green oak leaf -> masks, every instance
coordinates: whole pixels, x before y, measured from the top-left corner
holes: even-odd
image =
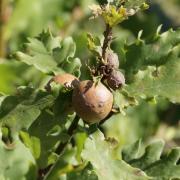
[[[138,141],[128,147],[124,148],[122,152],[122,158],[134,167],[138,168],[144,171],[148,175],[152,177],[153,179],[158,180],[159,180],[180,179],[180,165],[176,163],[179,161],[180,157],[180,148],[173,148],[170,152],[170,153],[165,156],[161,157],[164,145],[164,141],[160,140],[150,144],[146,147],[144,152],[141,156],[140,151],[142,147],[141,143]]]
[[[118,107],[118,110],[123,114],[125,114],[125,111],[124,111],[127,107],[135,105],[139,105],[138,104],[137,100],[133,97],[129,96],[129,95],[126,91],[122,90],[120,91],[115,91],[113,92],[114,102],[114,106],[115,108]]]
[[[14,61],[5,60],[0,59],[1,62],[4,62],[2,63],[0,63],[0,92],[8,94],[11,94],[15,92],[16,90],[15,86],[14,84],[20,81],[21,83],[21,78],[23,78],[19,76],[20,73],[21,75],[24,71],[26,67],[24,64],[14,60]]]
[[[113,157],[113,153],[111,145],[106,141],[105,140],[103,134],[99,132],[98,132],[89,138],[87,140],[85,143],[85,147],[83,151],[82,152],[82,158],[85,160],[90,161],[95,171],[98,176],[99,180],[110,180],[108,179],[115,180],[121,180],[125,179],[130,180],[135,180],[135,179],[139,180],[144,179],[142,180],[149,179],[149,178],[144,172],[139,169],[134,168],[129,165],[122,160]]]
[[[124,50],[126,59],[124,65],[123,63],[122,67],[125,71],[126,77],[126,82],[130,83],[134,80],[133,78],[136,73],[140,70],[144,69],[148,66],[155,66],[157,67],[166,64],[170,59],[168,58],[170,54],[175,50],[172,49],[180,44],[180,29],[174,31],[171,29],[168,31],[161,34],[159,32],[161,29],[161,25],[157,30],[156,34],[154,34],[150,40],[142,40],[141,38],[142,32],[139,33],[138,38],[135,42],[129,45],[125,45]]]
[[[69,163],[68,160],[69,156],[68,158],[63,155],[62,156],[60,159],[59,163],[56,164],[56,168],[44,179],[46,180],[57,179],[61,179],[61,178],[65,180],[98,180],[98,178],[93,169],[90,163],[89,164],[85,166],[86,165],[80,165],[76,167]],[[71,157],[71,161],[73,158],[74,157]],[[66,152],[66,156],[68,155]]]
[[[136,98],[141,98],[148,99],[156,97],[161,97],[169,99],[171,102],[178,103],[180,102],[180,91],[178,90],[180,87],[180,52],[180,30],[174,31],[170,30],[162,34],[159,33],[161,27],[159,27],[156,33],[150,41],[141,40],[139,34],[138,40],[134,43],[126,47],[124,53],[125,51],[126,60],[123,66],[125,72],[127,87],[126,85],[124,89],[128,92],[127,93]]]
[[[58,65],[52,56],[52,50],[53,48],[57,48],[57,41],[59,41],[59,47],[60,45],[60,39],[55,38],[47,31],[48,32],[43,32],[36,38],[28,38],[29,43],[26,43],[28,53],[18,52],[16,54],[17,59],[29,65],[32,65],[37,69],[43,72],[44,73],[48,73],[50,74],[55,72],[58,73],[64,72],[59,68],[56,66]]]
[[[28,179],[33,178],[31,179],[36,179],[37,171],[35,161],[29,149],[24,146],[24,145],[21,141],[17,139],[11,144],[6,145],[0,139],[0,179],[5,180],[5,179],[14,180],[19,180]],[[0,133],[1,135],[1,131]]]
[[[147,168],[145,171],[147,174],[153,177],[156,177],[153,179],[160,180],[179,179],[180,179],[180,165],[176,165],[180,158],[180,148],[175,148],[171,150],[171,151],[167,156],[167,157],[156,162]]]
[[[69,59],[70,57],[73,58],[75,54],[76,49],[76,45],[71,37],[69,37],[65,38],[61,43],[61,46],[53,49],[53,55],[55,59],[58,64],[62,63],[65,59]]]
[[[84,144],[87,138],[87,134],[84,132],[79,132],[74,135],[75,137],[74,138],[76,143],[77,149],[76,159],[80,162],[81,162],[81,153],[84,147]]]
[[[104,127],[107,136],[116,138],[119,142],[119,146],[121,147],[126,144],[130,144],[142,137],[146,139],[156,132],[157,128],[159,124],[159,118],[157,115],[157,106],[156,104],[148,103],[145,101],[141,100],[138,106],[128,107],[125,111],[126,115],[121,114],[123,113],[118,113],[114,115],[108,120],[103,125],[103,129]]]
[[[143,170],[147,169],[145,168],[149,166],[150,166],[150,165],[158,160],[159,160],[160,157],[163,150],[164,144],[164,142],[160,140],[155,142],[154,142],[146,147],[145,152],[139,159],[133,161],[132,159],[132,161],[130,160],[129,162],[132,166],[137,167]]]
[[[41,151],[40,143],[40,139],[34,136],[30,136],[27,132],[22,131],[21,130],[19,134],[20,138],[26,146],[27,147],[29,148],[35,159],[38,159],[40,155]]]
[[[146,70],[139,70],[134,76],[134,82],[126,86],[125,88],[130,95],[131,93],[131,96],[145,98],[149,98],[158,96],[161,97],[169,99],[171,102],[178,103],[180,102],[180,90],[179,92],[180,86],[180,59],[177,55],[173,54],[170,54],[167,58],[167,63],[158,67],[148,66]]]
[[[75,150],[73,149],[69,150],[67,150],[61,155],[53,166],[53,169],[48,172],[45,177],[44,180],[59,179],[63,177],[67,173],[72,171],[76,168],[73,166],[77,165],[76,160],[74,158],[75,154]]]
[[[63,88],[63,86],[58,86],[56,85],[52,87],[52,91],[57,91],[54,93],[55,97],[52,105],[50,109],[43,109],[38,117],[30,126],[27,131],[28,135],[27,136],[33,137],[39,139],[40,141],[40,149],[41,151],[39,156],[37,159],[36,157],[38,166],[42,169],[54,163],[57,157],[55,156],[54,152],[57,146],[60,142],[65,142],[69,139],[69,135],[67,133],[67,126],[68,128],[70,122],[74,117],[73,110],[71,106],[71,92],[70,92]],[[33,148],[30,142],[25,139],[22,140],[26,140],[22,142],[24,142],[28,147],[30,143],[30,146]]]
[[[138,158],[139,156],[141,145],[141,140],[139,140],[134,143],[130,145],[123,147],[122,154],[122,159],[126,161],[127,162],[128,162],[132,159]]]
[[[64,142],[68,140],[69,136],[66,131],[66,122],[74,117],[69,117],[68,113],[70,101],[71,96],[70,96],[69,92],[64,92],[64,88],[60,88],[58,92],[54,96],[44,91],[40,90],[35,90],[29,87],[22,87],[18,89],[17,94],[13,96],[9,96],[1,97],[2,100],[0,108],[0,122],[3,127],[7,127],[10,131],[10,136],[15,137],[20,130],[20,137],[23,143],[30,149],[40,168],[44,168],[53,163],[56,160],[52,160],[53,153],[56,145],[60,142]],[[67,103],[60,103],[65,102]]]
[[[67,180],[98,180],[98,178],[94,171],[93,170],[92,165],[90,164],[88,164],[84,169],[80,170],[76,170],[71,172],[67,174],[66,179]]]
[[[72,74],[76,74],[80,77],[80,71],[81,63],[80,59],[74,57],[76,49],[76,45],[71,37],[67,37],[62,41],[60,37],[53,37],[53,35],[48,31],[43,31],[38,37],[34,38],[28,38],[28,43],[26,43],[27,50],[24,54],[24,52],[17,52],[16,55],[17,59],[29,65],[33,66],[40,71],[47,74],[61,74],[67,72]]]
[[[5,126],[11,129],[13,134],[14,133],[15,133],[22,129],[28,129],[33,122],[37,119],[43,109],[48,108],[52,105],[55,99],[55,97],[45,92],[41,91],[37,91],[29,92],[32,90],[28,88],[26,88],[23,90],[18,92],[20,93],[15,96],[7,96],[3,101],[0,107],[0,122],[2,126]]]
[[[80,69],[81,67],[81,60],[78,58],[69,58],[62,64],[61,68],[62,66],[63,70],[71,74],[73,74],[78,77],[80,77],[81,73]]]
[[[53,163],[55,163],[50,161],[49,160],[53,154],[56,144],[60,142],[58,141],[64,142],[68,140],[69,138],[64,128],[62,128],[63,124],[62,122],[57,119],[57,121],[54,117],[54,115],[46,111],[43,111],[41,114],[28,129],[28,133],[30,137],[34,137],[40,140],[40,147],[41,151],[39,156],[37,159],[37,161],[39,168],[44,168]],[[26,140],[25,143],[25,144],[29,144]]]

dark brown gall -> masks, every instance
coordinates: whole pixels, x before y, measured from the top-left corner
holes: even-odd
[[[123,74],[119,71],[117,70],[113,70],[109,77],[107,78],[107,82],[109,87],[114,90],[121,88],[125,83],[125,79]]]

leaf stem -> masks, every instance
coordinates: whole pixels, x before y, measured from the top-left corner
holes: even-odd
[[[112,40],[112,26],[111,28],[109,24],[106,24],[106,30],[104,32],[104,40],[102,48],[102,58],[105,62],[106,60],[106,51]]]
[[[68,140],[68,141],[60,143],[55,152],[59,155],[59,157],[54,165],[47,168],[45,170],[47,173],[44,174],[44,178],[40,177],[37,179],[41,180],[39,179],[44,179],[44,180],[48,179],[51,174],[56,167],[57,164],[60,157],[63,153],[67,144],[68,144],[72,137],[75,130],[77,129],[79,120],[80,119],[79,116],[76,115],[76,116],[70,126],[67,131],[67,134],[71,137]]]

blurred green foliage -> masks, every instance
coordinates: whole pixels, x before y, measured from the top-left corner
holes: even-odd
[[[29,54],[22,58],[28,64],[32,52],[30,52],[34,47],[33,40],[29,42],[26,37],[35,37],[44,30],[50,29],[53,35],[60,35],[62,39],[70,40],[67,38],[71,35],[76,45],[76,52],[74,52],[73,47],[63,52],[65,57],[71,52],[71,56],[74,67],[71,72],[75,69],[79,69],[73,74],[79,75],[80,59],[83,66],[81,69],[81,79],[87,79],[89,76],[87,67],[85,65],[94,58],[87,48],[87,31],[101,37],[104,30],[104,22],[100,19],[90,20],[90,11],[88,6],[94,3],[105,3],[105,0],[14,0],[8,0],[8,4],[6,9],[7,21],[4,26],[4,37],[6,41],[5,50],[6,48],[6,56],[0,59],[0,105],[1,103],[1,95],[12,95],[16,93],[19,86],[27,86],[35,88],[43,88],[50,78],[50,72],[47,76],[41,72],[44,67],[40,67],[38,63],[40,60],[37,52],[33,52],[37,56],[33,63],[29,66],[20,61],[14,60],[18,58],[13,55],[17,51],[26,49],[23,45],[25,43],[30,46]],[[149,101],[141,100],[138,106],[134,107],[129,107],[126,111],[126,116],[120,114],[113,116],[101,127],[106,137],[114,137],[119,143],[120,148],[124,145],[135,142],[139,137],[146,143],[155,138],[163,138],[167,143],[168,148],[176,145],[180,146],[180,110],[180,104],[171,105],[166,99],[160,98],[157,104],[152,98]],[[25,114],[18,114],[16,111],[21,102],[18,98],[14,105],[14,113],[10,114],[5,121],[9,121],[18,115],[18,119],[32,115],[32,120],[30,125],[25,124],[19,137],[30,150],[25,147],[17,137],[17,150],[13,153],[26,153],[27,157],[22,161],[24,168],[21,163],[16,166],[21,172],[20,177],[24,177],[31,168],[35,168],[31,155],[35,152],[42,151],[36,154],[38,161],[38,167],[43,168],[55,161],[57,157],[51,152],[52,148],[56,145],[56,141],[67,138],[63,131],[63,127],[58,126],[57,120],[53,118],[53,122],[49,123],[50,127],[46,127],[46,122],[52,121],[52,114],[46,111],[44,111],[45,107],[41,107],[41,103],[39,104],[38,97],[31,96],[34,98],[28,99],[28,106],[25,101],[24,108]],[[143,30],[142,37],[150,41],[157,30],[158,26],[162,24],[162,32],[166,31],[170,28],[177,30],[180,26],[180,0],[152,0],[150,3],[150,9],[144,12],[140,12],[135,16],[117,26],[114,30],[114,41],[111,48],[118,54],[120,61],[120,65],[123,69],[130,68],[131,64],[125,61],[123,47],[125,43],[133,43],[137,38],[139,31]],[[71,172],[72,168],[70,164],[76,166],[76,162],[74,159],[74,154],[81,159],[77,149],[70,149],[62,157],[63,161],[62,168],[65,172],[69,172],[67,179],[79,178],[79,170]],[[86,180],[90,175],[91,179],[98,179],[92,170],[88,177],[89,169],[92,169],[91,164],[98,163],[95,159],[88,159],[87,153],[93,154],[97,152],[88,152],[84,149],[84,155],[90,162],[83,171],[83,176]],[[86,136],[84,133],[81,137],[76,137],[75,141],[78,140],[80,150]],[[12,154],[2,150],[2,143],[0,143],[0,151],[6,157]],[[57,135],[49,135],[45,141],[43,136],[46,136],[51,128],[53,132]],[[16,159],[12,159],[11,165],[22,158],[17,155]],[[121,159],[118,163],[109,159],[104,163],[112,162],[112,164],[121,164]],[[70,72],[70,68],[67,61],[63,68]],[[89,139],[86,145],[86,148],[91,147],[91,140]],[[42,109],[44,113],[39,116],[38,108]],[[179,99],[179,96],[172,92],[173,98]],[[32,124],[28,134],[26,134],[27,127]],[[11,173],[12,169],[10,168],[10,175],[5,178],[11,178]],[[99,169],[97,169],[100,178],[102,178]],[[5,108],[8,112],[8,105],[5,104]],[[40,130],[41,124],[43,124],[43,131]],[[97,150],[102,154],[102,148]],[[50,103],[52,100],[44,98]],[[56,62],[55,67],[61,62]],[[56,58],[51,54],[55,62]],[[32,66],[38,66],[38,70]],[[39,97],[43,96],[40,91]],[[34,108],[33,102],[37,103]],[[162,52],[165,53],[163,45]],[[46,117],[45,123],[42,119]],[[128,63],[129,67],[124,68]],[[34,121],[38,116],[38,121]],[[151,176],[151,171],[147,171]],[[48,149],[43,150],[44,146]],[[126,165],[122,166],[126,169]],[[142,174],[142,178],[146,177]],[[62,133],[57,132],[62,130]],[[66,48],[66,41],[64,45]],[[50,52],[43,52],[48,54]],[[39,138],[41,142],[39,145]],[[55,136],[55,139],[51,138]],[[73,58],[78,57],[79,59]]]
[[[75,41],[77,50],[75,56],[80,58],[82,60],[82,64],[85,65],[91,58],[92,54],[88,52],[86,45],[86,33],[90,32],[101,37],[104,27],[103,22],[99,19],[92,22],[89,19],[90,15],[90,11],[88,6],[94,3],[106,3],[102,0],[97,1],[93,0],[84,1],[82,0],[73,0],[69,1],[61,0],[35,0],[31,1],[19,0],[10,0],[7,9],[7,22],[5,25],[5,37],[7,42],[6,47],[7,52],[6,53],[8,59],[1,61],[0,68],[0,92],[8,94],[11,94],[16,91],[16,87],[20,85],[28,85],[28,83],[36,87],[43,87],[49,76],[46,76],[34,69],[28,67],[20,62],[9,60],[16,50],[23,49],[22,43],[27,42],[27,37],[37,36],[42,30],[48,28],[55,34],[59,34],[63,38],[71,35]],[[180,3],[176,0],[167,1],[159,0],[158,1],[152,0],[150,3],[151,5],[148,11],[138,13],[137,15],[124,22],[114,29],[115,40],[112,45],[113,49],[117,52],[120,58],[120,63],[123,64],[123,54],[121,48],[124,44],[124,42],[132,42],[137,36],[138,32],[142,29],[143,31],[142,38],[145,37],[149,38],[155,33],[158,26],[162,23],[162,31],[164,31],[171,27],[175,29],[180,26],[179,17]],[[143,102],[140,106],[131,110],[130,115],[129,115],[121,120],[130,118],[126,123],[119,121],[111,121],[106,124],[111,124],[117,128],[116,123],[120,124],[121,129],[124,129],[123,126],[127,127],[126,135],[122,135],[118,137],[124,136],[126,142],[132,141],[139,137],[148,137],[155,132],[159,123],[164,119],[160,119],[159,114],[169,108],[167,107],[164,109],[158,109],[159,105],[148,105]],[[87,68],[82,68],[82,79],[88,78]],[[135,125],[129,129],[128,121],[131,124],[135,122]],[[176,111],[174,113],[178,115],[173,115],[172,117],[179,116]],[[149,120],[145,118],[147,113]],[[144,120],[139,120],[143,118],[144,113]],[[120,129],[121,134],[124,132]],[[140,128],[140,131],[135,129]],[[126,137],[128,133],[129,138]],[[144,130],[147,128],[148,131]]]

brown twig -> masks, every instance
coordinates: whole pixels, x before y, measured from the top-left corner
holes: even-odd
[[[102,79],[101,80],[103,81],[108,77],[111,72],[111,70],[107,65],[107,54],[106,52],[108,47],[110,47],[111,42],[113,38],[112,33],[112,27],[108,24],[106,24],[106,28],[103,34],[104,34],[104,39],[101,49],[102,47],[102,53],[100,57],[98,57],[99,62],[100,62],[95,70],[94,74],[92,75],[97,76],[102,75]]]
[[[110,27],[107,23],[106,26],[106,30],[104,32],[104,40],[102,48],[102,57],[105,62],[106,60],[106,51],[112,40],[112,27]]]

